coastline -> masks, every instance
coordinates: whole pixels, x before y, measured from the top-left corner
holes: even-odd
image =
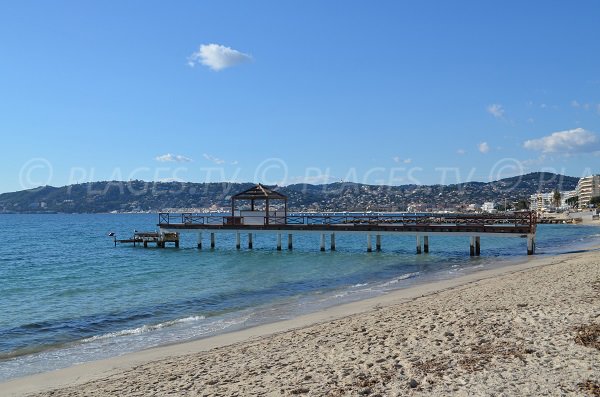
[[[335,322],[344,321],[356,321],[368,323],[363,317],[371,317],[382,310],[403,310],[419,300],[438,301],[445,295],[454,296],[466,291],[504,282],[514,276],[553,266],[566,267],[565,263],[593,261],[600,256],[593,248],[587,251],[544,257],[533,258],[519,264],[480,271],[456,278],[419,285],[395,291],[373,298],[332,307],[315,313],[307,314],[293,319],[268,324],[198,340],[154,348],[104,360],[86,363],[60,370],[14,379],[0,384],[0,388],[7,396],[15,396],[60,389],[56,395],[78,395],[68,387],[85,384],[89,387],[95,388],[112,378],[111,383],[122,378],[127,374],[127,378],[140,367],[148,368],[160,372],[173,365],[173,359],[188,360],[194,357],[200,361],[203,357],[212,355],[216,350],[235,351],[257,345],[265,344],[270,345],[275,339],[288,338],[297,333],[305,333],[312,328],[336,328]],[[521,276],[522,282],[534,283],[535,280],[526,280]],[[145,381],[140,377],[137,381],[143,387]],[[126,395],[131,391],[123,390],[119,393]],[[248,366],[252,366],[253,361],[249,358]],[[176,381],[164,380],[165,384]],[[328,337],[321,332],[320,337]],[[257,379],[264,376],[256,374]],[[206,379],[198,383],[205,384]],[[292,393],[291,389],[283,393]],[[185,365],[181,365],[185,373]]]

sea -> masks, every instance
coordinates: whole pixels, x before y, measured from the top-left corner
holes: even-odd
[[[119,245],[115,247],[109,233],[114,232],[118,238],[130,238],[135,230],[151,231],[156,229],[157,214],[1,214],[0,222],[0,381],[72,366],[79,363],[112,357],[153,347],[197,339],[291,318],[333,306],[385,294],[391,291],[507,265],[526,260],[526,239],[481,237],[481,257],[470,257],[468,237],[430,237],[430,254],[415,255],[415,238],[410,236],[382,236],[382,251],[366,253],[366,235],[336,235],[336,251],[319,252],[319,234],[295,234],[293,251],[276,251],[276,234],[255,234],[253,250],[246,249],[243,234],[241,251],[236,250],[234,234],[217,234],[215,249],[210,249],[206,239],[202,250],[196,249],[196,235],[183,235],[180,248],[147,248]],[[537,237],[537,255],[552,255],[585,249],[600,243],[600,229],[594,226],[576,225],[539,225]]]

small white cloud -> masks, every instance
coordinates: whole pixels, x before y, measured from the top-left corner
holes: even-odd
[[[483,142],[479,144],[478,145],[478,150],[482,153],[488,153],[490,150],[489,144],[487,142]]]
[[[575,108],[579,108],[581,106],[578,101],[574,100],[571,101],[571,106]]]
[[[396,156],[392,158],[395,163],[401,163],[408,164],[412,163],[412,159],[409,158],[405,159],[400,158],[402,157]]]
[[[206,153],[204,153],[203,156],[206,159],[218,165],[224,164],[225,162],[225,160],[221,159]]]
[[[498,104],[491,104],[486,108],[488,112],[497,118],[502,118],[504,115],[505,111],[502,105]]]
[[[455,152],[459,155],[463,155],[466,154],[466,151],[463,149],[459,149]]]
[[[174,155],[170,153],[168,153],[155,158],[156,161],[163,162],[192,162],[193,160],[187,157],[180,155]]]
[[[235,160],[231,162],[231,165],[238,165],[239,163],[239,161],[237,160]]]
[[[188,65],[193,67],[198,63],[206,66],[215,71],[219,71],[226,68],[250,61],[253,58],[249,55],[225,46],[217,44],[201,44],[198,51],[193,53],[188,59]]]
[[[544,103],[540,105],[540,108],[545,109],[549,106],[548,105]]]
[[[578,128],[570,130],[555,132],[550,135],[537,139],[528,140],[523,143],[524,148],[537,151],[544,153],[561,153],[565,154],[576,153],[591,153],[597,151],[600,147],[600,140],[597,135],[582,128]]]

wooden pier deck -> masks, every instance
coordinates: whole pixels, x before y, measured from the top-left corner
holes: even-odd
[[[185,213],[177,214],[160,212],[158,226],[161,233],[171,233],[194,232],[198,234],[198,248],[202,248],[202,232],[209,232],[211,247],[215,247],[215,233],[236,233],[236,248],[240,248],[240,233],[248,233],[248,247],[252,248],[252,233],[277,233],[277,249],[281,250],[281,234],[288,234],[288,249],[292,249],[292,234],[297,233],[321,233],[321,250],[325,251],[325,235],[330,234],[331,249],[335,251],[335,235],[345,233],[361,233],[367,235],[367,251],[371,251],[371,236],[375,234],[377,250],[381,248],[381,235],[415,235],[418,253],[429,252],[429,237],[446,235],[470,237],[470,255],[480,255],[480,237],[484,235],[499,237],[518,237],[527,238],[527,253],[531,255],[535,250],[536,216],[531,212],[526,211],[503,214],[369,214],[365,215],[343,214],[321,214],[274,216],[228,216]]]

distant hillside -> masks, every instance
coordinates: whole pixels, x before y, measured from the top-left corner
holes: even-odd
[[[488,201],[516,203],[537,192],[549,192],[555,189],[563,190],[574,190],[579,178],[549,173],[537,172],[488,183],[476,182],[448,185],[416,185],[384,186],[342,182],[322,185],[298,184],[275,188],[289,197],[289,208],[294,211],[314,210],[325,211],[353,210],[357,211],[372,210],[404,211],[410,206],[421,205],[421,209],[460,209],[469,204],[481,204]],[[51,212],[84,213],[147,211],[159,211],[171,209],[207,209],[229,208],[231,195],[250,187],[253,183],[196,183],[132,181],[128,182],[108,181],[57,187],[48,186],[0,195],[0,212],[29,213]]]

